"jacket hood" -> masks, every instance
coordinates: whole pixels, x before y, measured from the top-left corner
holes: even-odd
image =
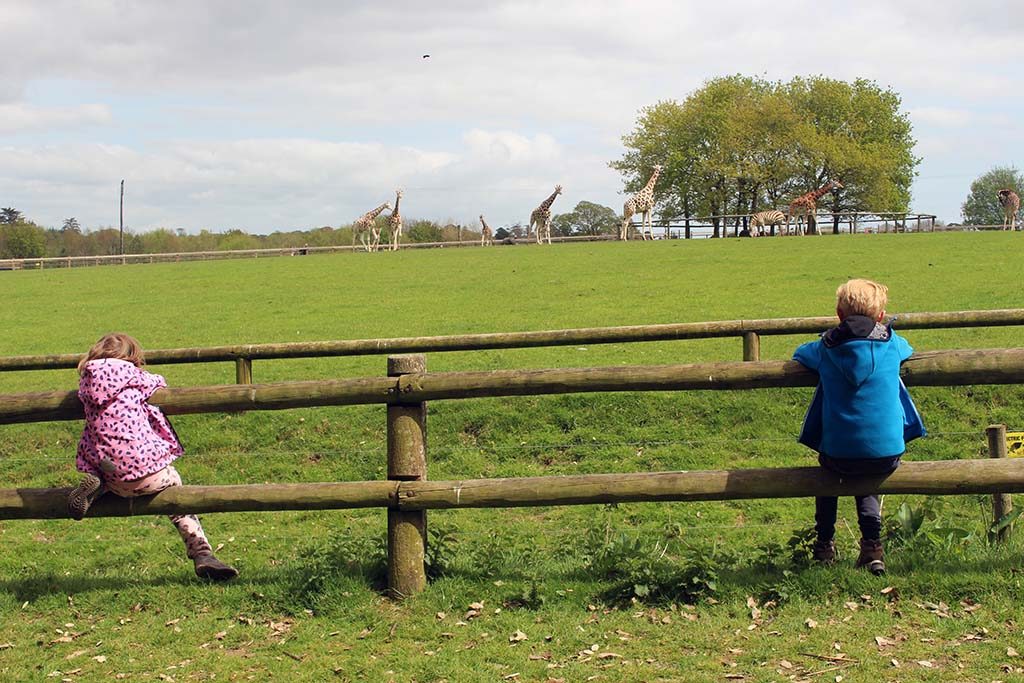
[[[84,401],[88,401],[96,405],[103,405],[109,402],[128,386],[138,374],[139,370],[133,363],[119,359],[106,358],[89,361],[85,364],[79,386],[79,398]]]
[[[865,316],[856,315],[848,317],[838,326],[825,333],[822,338],[825,349],[824,356],[838,368],[843,376],[851,385],[859,388],[876,370],[876,352],[882,352],[877,347],[888,343],[892,337],[891,328],[876,322]]]

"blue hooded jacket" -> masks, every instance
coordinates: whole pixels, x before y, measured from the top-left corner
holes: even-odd
[[[819,382],[798,441],[833,458],[884,458],[904,454],[906,441],[925,434],[923,423],[899,375],[900,364],[912,355],[913,350],[907,341],[888,328],[864,316],[848,316],[839,326],[823,334],[819,340],[802,344],[794,353],[793,359],[819,374]]]

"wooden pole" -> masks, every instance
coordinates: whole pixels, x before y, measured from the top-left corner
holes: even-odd
[[[426,511],[401,511],[397,505],[388,509],[388,557],[387,561],[388,591],[393,598],[402,599],[421,593],[426,587],[425,561],[427,536]],[[414,401],[387,405],[387,434],[388,480],[395,482],[418,482],[426,480],[426,402]],[[389,356],[387,360],[387,376],[400,378],[404,375],[424,373],[426,368],[425,357],[421,354]]]
[[[1001,424],[987,426],[986,433],[990,458],[1001,460],[1007,458],[1006,425]],[[1003,492],[993,494],[992,501],[994,524],[998,523],[1006,515],[1012,511],[1012,500],[1010,494]],[[996,534],[997,543],[1006,543],[1010,537],[1012,524],[999,530]]]
[[[253,383],[252,368],[252,363],[251,359],[243,357],[239,357],[235,359],[236,371],[236,384],[243,385],[248,385]]]
[[[759,335],[755,332],[745,332],[743,336],[743,361],[756,361],[760,360],[760,340]]]

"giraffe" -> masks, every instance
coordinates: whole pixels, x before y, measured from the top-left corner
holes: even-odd
[[[1009,189],[1001,189],[997,194],[999,202],[1003,209],[1004,217],[1003,226],[1002,230],[1016,230],[1017,222],[1017,216],[1020,206],[1020,199],[1017,193]]]
[[[374,209],[366,213],[354,222],[352,227],[353,247],[355,244],[357,236],[367,252],[374,251],[379,244],[380,230],[377,228],[375,220],[380,213],[391,208],[390,203],[387,202]]]
[[[634,214],[641,213],[641,219],[640,234],[642,241],[648,237],[647,226],[651,224],[651,215],[654,203],[654,188],[663,166],[659,164],[653,167],[653,172],[644,188],[632,196],[624,203],[623,218],[620,228],[619,235],[621,240],[627,240],[630,220]],[[653,235],[650,236],[653,241]]]
[[[528,232],[532,230],[536,224],[536,240],[538,244],[542,243],[545,236],[549,245],[551,243],[551,237],[550,233],[551,225],[551,215],[550,208],[557,196],[561,193],[563,189],[561,185],[556,185],[553,193],[538,206],[531,214],[528,228]]]
[[[398,251],[400,239],[403,227],[402,218],[399,211],[399,204],[403,194],[402,189],[396,189],[396,200],[391,214],[389,218],[390,234],[390,247],[392,251]]]
[[[489,225],[486,222],[483,215],[480,215],[479,218],[482,225],[481,240],[481,246],[493,245],[493,232]]]
[[[816,190],[804,194],[791,201],[789,208],[789,214],[786,220],[786,232],[789,233],[789,219],[796,217],[794,232],[801,235],[805,233],[803,224],[809,222],[810,217],[816,214],[816,201],[825,194],[835,189],[840,189],[844,187],[839,181],[833,179]],[[822,232],[818,231],[819,237]]]

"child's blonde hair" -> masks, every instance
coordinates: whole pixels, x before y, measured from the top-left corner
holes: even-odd
[[[861,315],[876,319],[886,310],[888,288],[881,284],[870,280],[857,278],[849,280],[838,288],[836,293],[837,301],[837,308],[845,315]]]
[[[128,361],[139,367],[144,366],[144,357],[141,345],[134,337],[124,333],[110,333],[100,338],[87,353],[78,365],[78,371],[82,375],[86,363],[92,360],[110,358]]]

